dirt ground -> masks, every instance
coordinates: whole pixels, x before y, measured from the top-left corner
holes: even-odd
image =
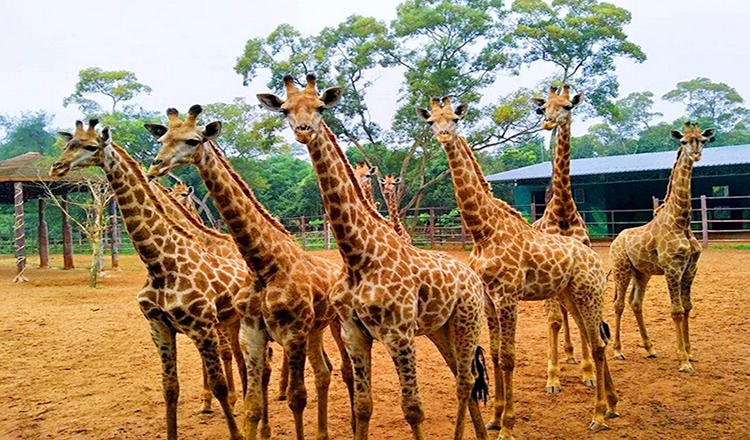
[[[159,360],[133,296],[144,280],[145,270],[136,256],[121,257],[122,271],[105,278],[98,290],[87,287],[88,273],[84,268],[72,271],[28,269],[29,283],[13,285],[13,257],[0,258],[0,439],[150,439],[166,437]],[[562,393],[550,396],[545,392],[546,364],[546,331],[541,302],[522,303],[518,333],[516,375],[517,420],[515,434],[517,439],[731,439],[750,438],[750,305],[750,251],[709,249],[703,255],[693,291],[695,308],[691,328],[694,353],[699,358],[694,375],[678,374],[673,327],[668,310],[668,297],[662,276],[651,279],[645,303],[645,320],[660,355],[657,359],[645,359],[632,312],[625,310],[623,339],[626,362],[609,359],[619,397],[621,418],[610,421],[611,431],[593,434],[585,430],[593,411],[593,391],[579,383],[579,366],[563,364]],[[452,375],[429,340],[419,340],[418,364],[421,395],[425,403],[427,438],[452,438],[455,398]],[[180,439],[227,439],[226,421],[218,415],[198,415],[202,371],[196,350],[184,336],[179,337],[178,353],[181,388],[178,419]],[[371,427],[371,439],[411,439],[402,415],[395,371],[381,344],[374,344],[374,411]],[[337,371],[331,384],[330,429],[332,439],[351,438],[345,387]],[[273,401],[270,408],[273,439],[293,439],[292,415],[285,402]],[[315,390],[311,374],[307,374],[308,405],[305,417],[307,438],[315,437]],[[611,323],[613,288],[610,281],[607,294],[606,319]],[[326,348],[336,366],[339,358],[330,336]],[[279,355],[276,359],[271,392],[277,393]],[[85,268],[87,256],[76,258],[77,266]],[[452,252],[457,257],[465,261],[468,252]],[[491,416],[491,406],[484,407],[485,421]],[[54,256],[52,265],[61,266],[60,256]],[[475,437],[468,423],[466,438]],[[597,249],[606,260],[606,247]],[[326,252],[329,257],[338,258],[337,252]],[[488,346],[486,330],[481,343]]]

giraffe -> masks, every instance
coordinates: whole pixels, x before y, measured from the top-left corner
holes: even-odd
[[[365,199],[372,204],[375,209],[378,209],[379,203],[375,202],[372,190],[371,177],[377,174],[378,169],[374,166],[370,167],[366,162],[358,162],[355,164],[354,171],[355,175],[363,191]]]
[[[383,196],[387,204],[390,220],[396,233],[405,241],[411,243],[411,237],[401,219],[397,196],[401,182],[401,178],[391,174],[390,174],[379,180]]]
[[[232,440],[242,440],[230,405],[226,380],[223,373],[218,349],[217,328],[227,329],[227,335],[237,335],[240,315],[237,302],[255,281],[240,262],[218,256],[210,252],[188,231],[171,220],[154,193],[138,163],[123,149],[113,142],[108,127],[104,128],[100,136],[95,131],[96,120],[92,120],[85,131],[81,122],[77,121],[75,134],[58,133],[68,143],[50,170],[50,175],[60,177],[75,169],[95,166],[103,169],[118,202],[131,241],[148,271],[147,281],[136,297],[140,310],[149,322],[151,335],[161,358],[163,388],[166,405],[167,439],[177,440],[177,404],[179,393],[176,360],[176,333],[184,333],[198,348],[214,394],[222,406]]]
[[[626,292],[632,279],[634,285],[629,298],[648,357],[658,356],[644,326],[642,310],[647,283],[653,275],[665,275],[671,302],[671,314],[677,336],[677,350],[680,372],[695,373],[690,361],[695,361],[692,355],[689,337],[689,316],[692,309],[691,292],[692,283],[697,272],[697,263],[702,249],[700,244],[691,231],[692,210],[691,199],[691,181],[693,164],[700,160],[704,144],[714,141],[715,129],[711,128],[701,132],[698,123],[691,124],[687,121],[683,133],[672,129],[671,136],[680,142],[676,161],[672,171],[664,204],[656,211],[653,219],[644,226],[623,230],[611,245],[609,255],[615,282],[615,334],[613,347],[615,358],[625,360],[621,347],[621,317],[624,309]]]
[[[181,181],[182,182],[176,182],[172,187],[170,191],[171,195],[175,197],[177,201],[189,211],[196,217],[200,219],[200,215],[197,209],[195,202],[192,197],[194,193],[194,188]]]
[[[245,398],[245,433],[249,440],[256,440],[259,430],[261,439],[271,437],[267,418],[268,396],[268,378],[265,370],[268,343],[273,340],[281,344],[289,364],[289,385],[286,393],[289,406],[293,413],[297,440],[304,440],[303,413],[307,400],[304,378],[305,361],[308,357],[314,370],[318,404],[317,440],[328,439],[327,416],[327,397],[332,367],[322,345],[323,332],[330,322],[335,339],[339,332],[335,313],[328,300],[328,295],[340,272],[340,266],[327,259],[304,252],[295,239],[258,201],[252,191],[231,166],[212,140],[219,136],[221,125],[217,120],[202,128],[196,125],[196,119],[203,109],[198,104],[190,108],[187,118],[183,121],[175,109],[168,109],[169,127],[146,123],[146,127],[162,146],[147,173],[152,178],[161,177],[174,168],[191,164],[196,166],[244,260],[259,280],[241,306],[245,308],[241,335],[247,367],[248,388]],[[351,370],[343,344],[339,338],[338,343],[343,356],[342,375],[352,393]]]
[[[582,102],[584,94],[578,94],[570,98],[570,86],[564,85],[562,94],[558,95],[556,87],[550,87],[548,99],[535,98],[531,99],[537,106],[537,113],[545,116],[542,120],[542,128],[549,131],[557,128],[556,145],[554,156],[551,192],[551,197],[548,201],[543,216],[532,224],[533,229],[551,234],[556,234],[575,238],[587,246],[591,246],[587,228],[582,217],[578,211],[572,194],[570,172],[570,133],[572,109]],[[548,366],[548,378],[546,388],[549,393],[560,393],[560,370],[558,358],[558,338],[560,330],[563,330],[565,351],[568,363],[577,363],[573,351],[567,313],[558,298],[549,298],[544,303],[547,312],[549,331]],[[595,378],[589,349],[582,339],[582,356],[583,383],[590,387],[594,386]]]
[[[487,297],[487,315],[491,341],[491,351],[496,383],[494,418],[487,428],[500,430],[500,439],[511,439],[515,416],[512,377],[515,366],[515,333],[519,300],[542,300],[556,296],[573,315],[582,331],[582,337],[592,344],[596,373],[596,392],[594,417],[588,428],[595,431],[608,429],[605,419],[617,416],[616,409],[617,398],[605,357],[605,350],[608,327],[602,320],[602,305],[606,282],[606,274],[601,260],[593,250],[571,237],[547,234],[533,229],[519,212],[503,201],[495,198],[471,150],[463,137],[456,133],[457,122],[465,116],[468,106],[462,103],[453,110],[449,98],[445,97],[441,101],[433,97],[430,110],[418,108],[417,115],[431,126],[437,140],[441,143],[446,154],[454,185],[455,196],[464,221],[473,238],[474,246],[470,256],[470,265],[483,280]]]
[[[315,76],[308,73],[306,86],[300,91],[291,76],[285,76],[283,81],[287,97],[285,101],[272,94],[257,95],[261,104],[270,110],[284,114],[298,141],[306,144],[318,179],[325,208],[344,263],[344,273],[331,294],[331,301],[342,322],[345,343],[353,364],[355,379],[354,409],[356,420],[354,439],[367,440],[372,409],[371,388],[371,349],[373,340],[382,341],[391,356],[399,376],[402,395],[402,410],[416,440],[424,439],[422,405],[417,385],[414,337],[425,335],[435,343],[455,376],[459,404],[455,427],[454,439],[462,438],[466,411],[468,407],[477,437],[486,440],[487,435],[475,396],[487,390],[483,374],[478,375],[483,379],[476,381],[471,368],[482,369],[477,341],[480,332],[483,295],[479,278],[467,266],[444,254],[417,249],[401,240],[390,225],[367,200],[351,166],[321,116],[321,112],[335,105],[341,99],[341,88],[329,88],[318,96]]]

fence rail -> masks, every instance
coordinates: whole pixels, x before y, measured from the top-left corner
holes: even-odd
[[[691,229],[703,243],[731,241],[750,241],[750,196],[709,197],[702,196],[692,199],[693,203]],[[471,238],[462,221],[459,211],[451,207],[431,207],[409,210],[405,213],[403,221],[411,235],[414,244],[421,247],[470,246]],[[580,211],[594,241],[606,241],[612,239],[624,229],[635,227],[645,224],[653,218],[653,209],[592,210]],[[335,249],[335,241],[325,216],[281,217],[281,221],[306,250]],[[544,205],[515,205],[528,221],[532,222],[541,217],[544,211]],[[89,253],[92,246],[78,230],[73,231],[73,247],[75,253]],[[49,252],[62,253],[62,237],[60,231],[49,230]],[[132,245],[119,218],[120,248],[123,253],[134,252]],[[13,235],[9,234],[0,238],[0,254],[14,253],[15,248]],[[38,249],[38,236],[27,233],[27,249]],[[106,232],[103,245],[110,250],[110,234]],[[664,201],[654,199],[653,208]]]

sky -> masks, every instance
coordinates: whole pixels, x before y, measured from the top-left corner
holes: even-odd
[[[3,12],[0,16],[0,59],[4,60],[0,69],[0,114],[17,115],[24,111],[45,110],[55,115],[54,126],[69,129],[82,115],[75,106],[63,107],[62,100],[72,93],[80,70],[89,67],[134,71],[140,81],[152,87],[153,92],[134,101],[147,109],[179,108],[183,113],[194,103],[228,102],[237,96],[252,99],[255,94],[266,92],[267,73],[248,86],[243,86],[241,77],[233,71],[247,39],[265,36],[282,23],[288,23],[306,34],[313,34],[328,26],[335,26],[351,14],[371,16],[388,22],[395,18],[396,7],[402,0],[361,1],[357,0],[224,0],[100,1],[0,0]],[[632,20],[625,30],[631,41],[641,46],[649,59],[640,64],[627,60],[617,61],[621,97],[631,92],[651,90],[659,98],[678,82],[702,76],[731,85],[746,99],[750,99],[750,44],[750,2],[742,0],[611,0],[632,13]],[[370,95],[381,99],[368,99],[373,120],[387,126],[395,110],[400,78],[397,73],[376,74],[374,86]],[[532,87],[551,72],[543,64],[524,69],[518,76],[502,76],[487,94],[496,96],[522,87]],[[658,102],[656,107],[669,122],[680,116],[684,107],[679,104]],[[593,120],[573,125],[574,134],[582,134]]]

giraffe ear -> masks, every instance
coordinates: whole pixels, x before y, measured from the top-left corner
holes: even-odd
[[[672,138],[678,140],[682,139],[683,135],[679,130],[671,130],[671,132],[670,133]]]
[[[215,121],[208,124],[204,129],[202,133],[206,139],[216,139],[220,135],[222,127],[222,123],[219,121]]]
[[[531,102],[538,107],[539,107],[543,106],[546,102],[547,101],[541,98],[538,98],[534,97],[536,98],[531,98]]]
[[[157,138],[157,139],[164,135],[167,131],[167,129],[165,126],[158,124],[144,124],[144,127],[151,133],[153,137]]]
[[[393,183],[397,185],[401,183],[401,177],[397,177],[397,178],[393,180],[395,181]]]
[[[571,100],[571,103],[574,107],[579,105],[583,100],[584,94],[582,93],[578,93],[580,94],[576,94]]]
[[[101,140],[102,144],[101,145],[107,146],[111,144],[112,140],[111,132],[111,128],[108,126],[106,126],[102,129],[101,134]]]
[[[461,119],[462,119],[466,116],[468,109],[468,104],[463,103],[456,107],[454,111],[454,113]]]
[[[72,134],[68,132],[64,132],[60,131],[61,132],[57,132],[58,136],[67,143],[71,141],[73,139],[73,135]]]
[[[381,185],[385,185],[385,179],[383,178],[379,178],[378,180]]]
[[[708,138],[708,142],[714,142],[715,140],[715,135],[716,131],[714,128],[710,128],[703,131],[702,136]]]
[[[378,170],[377,166],[371,166],[368,171],[369,175],[373,175],[377,174]]]
[[[341,99],[343,93],[341,87],[332,87],[327,89],[321,94],[320,99],[324,103],[326,108],[330,108],[338,104]]]
[[[194,192],[194,187],[190,186],[189,186],[187,190],[188,196],[192,196]]]
[[[275,95],[271,94],[257,94],[256,96],[262,106],[271,111],[276,112],[281,112],[282,110],[281,106],[285,102]]]
[[[416,109],[417,115],[420,119],[426,122],[427,122],[431,115],[430,111],[426,109],[420,107]]]

